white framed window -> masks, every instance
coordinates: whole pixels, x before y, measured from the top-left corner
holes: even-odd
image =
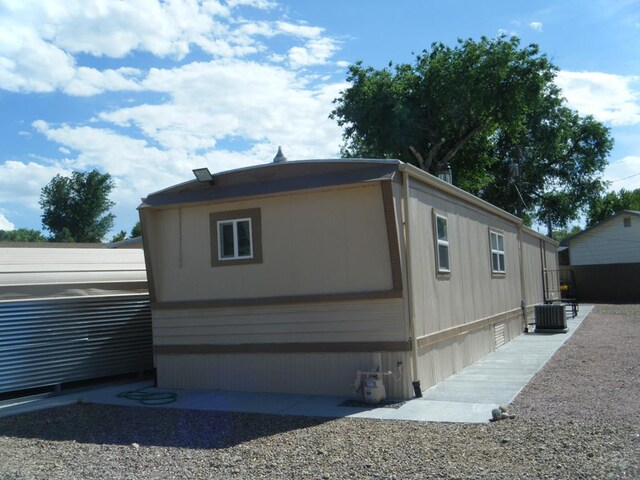
[[[239,265],[256,264],[263,264],[261,214],[260,208],[251,208],[238,210],[213,212],[209,213],[211,252],[211,267],[231,267]]]
[[[217,222],[218,244],[218,259],[221,261],[232,260],[249,259],[253,258],[253,251],[251,225],[251,218],[241,218],[219,221]]]
[[[435,214],[435,225],[436,251],[437,273],[450,273],[449,239],[448,238],[448,224],[447,217],[439,214]]]
[[[492,268],[492,272],[498,274],[503,274],[506,272],[505,259],[504,235],[498,232],[492,231],[490,230],[491,261]]]

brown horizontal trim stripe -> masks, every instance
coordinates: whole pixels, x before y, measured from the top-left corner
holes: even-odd
[[[176,309],[199,308],[225,308],[232,307],[265,306],[287,304],[312,303],[325,303],[347,301],[368,300],[372,300],[396,298],[402,298],[402,290],[390,290],[346,293],[322,294],[268,297],[224,299],[156,302],[151,305],[153,309]]]
[[[410,342],[406,341],[396,342],[336,342],[314,343],[262,343],[240,344],[200,344],[178,345],[154,345],[154,354],[218,354],[241,353],[325,353],[352,352],[372,352],[395,351],[409,351],[411,347]]]
[[[423,348],[455,337],[461,335],[466,334],[493,324],[521,315],[522,310],[519,308],[488,317],[477,320],[458,326],[443,330],[417,338],[418,348]]]

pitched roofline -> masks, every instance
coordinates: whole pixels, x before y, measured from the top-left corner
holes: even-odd
[[[394,159],[374,159],[352,158],[341,158],[337,159],[315,159],[293,160],[287,160],[287,165],[292,163],[299,164],[338,163],[366,163],[373,164],[377,163],[382,164],[397,164],[402,163],[398,160]],[[254,165],[213,173],[212,174],[214,179],[219,176],[238,173],[251,170],[259,170],[273,168],[278,168],[284,162],[270,162],[262,164]],[[192,179],[150,193],[146,196],[148,197],[171,190],[191,184],[198,183],[198,179]]]
[[[627,215],[640,216],[640,211],[628,210],[620,210],[613,215],[599,222],[594,225],[583,230],[570,237],[566,238],[566,242],[569,243],[576,238],[584,234],[593,230],[598,227],[623,215]]]
[[[435,176],[428,173],[412,165],[400,162],[399,169],[402,172],[406,171],[410,176],[438,189],[463,200],[483,210],[487,211],[515,224],[529,234],[557,246],[558,242],[551,238],[541,234],[530,228],[524,225],[522,219],[482,199],[448,183]]]

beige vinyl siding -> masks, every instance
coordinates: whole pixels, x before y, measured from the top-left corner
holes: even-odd
[[[524,324],[519,308],[522,296],[519,253],[520,249],[517,224],[422,183],[412,178],[409,202],[412,287],[416,334],[419,344],[428,340],[428,345],[418,348],[418,377],[424,390],[495,350],[497,338],[506,343],[522,333]],[[433,211],[447,216],[451,273],[445,276],[436,274]],[[492,273],[490,231],[498,232],[504,238],[505,274]],[[462,328],[459,334],[451,331],[457,327]],[[482,321],[482,326],[475,326]]]
[[[517,229],[515,225],[465,204],[461,200],[447,198],[439,192],[413,181],[410,195],[410,213],[412,275],[417,336],[419,337],[510,310],[520,306],[520,282]],[[442,278],[436,275],[432,213],[433,209],[447,213],[451,272],[449,276]],[[489,227],[504,235],[506,273],[502,275],[492,275]]]
[[[558,261],[557,246],[549,242],[544,242],[545,266],[546,270],[558,270],[559,266]]]
[[[46,248],[0,248],[0,300],[87,295],[109,295],[125,293],[146,293],[147,287],[143,251],[130,249],[122,250],[95,248]]]
[[[393,288],[386,227],[379,182],[371,185],[260,198],[230,203],[157,211],[156,236],[150,241],[155,245],[152,254],[155,278],[162,277],[162,282],[156,282],[157,301],[211,300],[235,298],[248,298],[389,290]],[[261,213],[263,263],[224,267],[212,267],[209,222],[209,213],[260,207]]]
[[[620,215],[580,235],[574,239],[570,240],[570,253],[571,265],[586,265],[632,263],[640,263],[640,216],[630,215]],[[623,218],[630,218],[631,227],[623,227]]]
[[[535,305],[543,302],[544,298],[542,275],[543,270],[541,249],[542,249],[542,241],[537,237],[530,234],[523,230],[522,235],[522,249],[525,286],[525,298],[527,305]]]
[[[357,370],[365,371],[370,370],[377,360],[374,353],[339,353],[235,354],[177,355],[156,355],[156,361],[158,376],[158,385],[164,388],[180,388],[217,389],[235,391],[283,392],[298,394],[332,395],[351,396],[355,393],[352,388]],[[405,352],[389,352],[382,354],[382,370],[394,371],[394,377],[384,376],[384,383],[389,398],[411,398],[411,379],[407,368],[409,355]],[[400,378],[397,369],[398,361],[404,364],[404,373]]]
[[[423,390],[429,388],[437,383],[467,366],[481,359],[496,348],[495,326],[490,325],[462,335],[457,336],[418,350],[418,376]],[[510,318],[500,322],[504,327],[504,342],[507,343],[523,332],[523,324],[521,314],[517,311]]]
[[[153,309],[153,319],[154,345],[236,344],[259,343],[339,342],[406,341],[408,336],[404,319],[404,307],[402,299],[390,299],[355,302],[346,302],[246,307],[207,309],[181,309],[175,310]]]

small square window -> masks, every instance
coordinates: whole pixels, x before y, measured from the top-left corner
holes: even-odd
[[[630,227],[631,225],[631,218],[629,217],[623,219],[623,227]]]
[[[492,273],[503,274],[506,272],[505,260],[504,235],[490,230],[491,257]]]
[[[437,273],[450,273],[449,245],[448,234],[448,224],[447,217],[437,214],[435,215],[436,251]]]
[[[261,216],[259,208],[241,210],[217,212],[210,213],[211,251],[211,263],[213,267],[249,264],[254,263],[262,263],[261,226]]]
[[[251,218],[245,219],[236,219],[217,222],[218,230],[219,260],[229,260],[248,259],[252,258],[251,227]]]

